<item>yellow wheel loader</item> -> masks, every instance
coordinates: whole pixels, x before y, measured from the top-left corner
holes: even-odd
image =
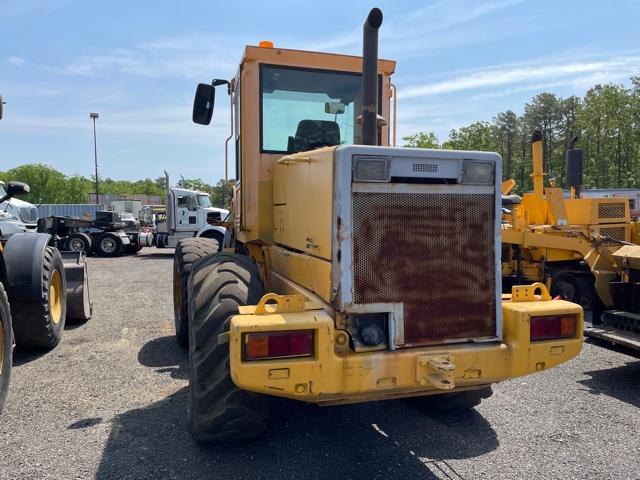
[[[188,272],[174,275],[174,307],[179,333],[188,337],[190,370],[189,415],[192,434],[199,441],[231,441],[259,435],[266,427],[268,395],[327,405],[421,396],[423,405],[470,409],[491,394],[492,383],[549,369],[577,355],[582,347],[583,309],[577,304],[551,299],[544,284],[517,286],[503,299],[501,288],[501,157],[496,153],[395,148],[395,107],[395,89],[391,81],[396,62],[377,59],[377,37],[383,14],[376,8],[370,12],[364,24],[362,57],[284,49],[267,42],[246,48],[235,78],[198,85],[192,119],[199,124],[211,123],[216,93],[222,86],[229,95],[236,170],[231,214],[221,252],[206,239],[189,239],[182,248],[195,252],[194,244],[203,245],[197,256],[176,255],[174,272]]]

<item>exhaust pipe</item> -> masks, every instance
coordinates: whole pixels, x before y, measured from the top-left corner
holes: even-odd
[[[571,190],[573,190],[573,194],[576,198],[580,198],[580,192],[583,181],[583,150],[575,148],[575,144],[579,137],[574,137],[570,140],[566,154],[566,163],[567,187]]]
[[[378,32],[383,20],[383,16],[382,11],[378,8],[373,8],[370,12],[363,26],[363,67],[362,80],[363,84],[362,93],[362,111],[361,115],[362,123],[362,145],[378,145],[377,111],[378,87],[378,74],[377,70],[378,62]]]

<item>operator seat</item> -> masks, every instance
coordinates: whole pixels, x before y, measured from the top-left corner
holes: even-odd
[[[288,153],[293,153],[315,149],[328,146],[340,145],[340,131],[338,123],[334,121],[316,120],[307,120],[299,121],[295,136],[289,136],[288,143]]]

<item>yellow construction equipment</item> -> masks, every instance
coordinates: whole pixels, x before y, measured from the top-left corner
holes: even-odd
[[[640,290],[636,293],[637,283],[640,279],[640,247],[638,243],[639,224],[631,220],[628,198],[582,198],[580,194],[582,179],[582,150],[574,148],[577,138],[573,139],[567,152],[566,165],[569,192],[566,196],[562,189],[553,186],[544,188],[543,179],[542,134],[536,131],[532,136],[533,179],[534,191],[522,197],[508,194],[516,184],[511,180],[505,181],[502,188],[503,204],[507,211],[503,218],[502,237],[503,246],[502,255],[503,289],[507,290],[511,285],[534,281],[543,282],[555,296],[593,307],[592,318],[593,327],[585,330],[586,334],[617,344],[640,350]]]
[[[229,96],[237,178],[228,228],[221,253],[215,240],[190,238],[178,243],[174,264],[174,295],[176,328],[188,335],[190,368],[189,417],[195,439],[207,441],[235,440],[258,435],[266,428],[268,394],[326,405],[406,397],[425,397],[423,403],[444,408],[471,408],[491,394],[491,383],[552,368],[578,354],[582,345],[583,311],[579,305],[551,298],[544,284],[513,287],[512,295],[502,298],[500,265],[501,199],[501,159],[496,153],[394,148],[395,130],[395,89],[391,81],[396,62],[377,59],[377,34],[383,18],[380,9],[372,9],[364,25],[363,57],[282,49],[269,42],[247,47],[235,78],[198,85],[192,120],[207,125],[213,116],[216,87],[224,86]]]
[[[503,248],[502,257],[503,286],[506,290],[512,285],[524,282],[539,281],[545,283],[553,295],[587,306],[593,303],[594,281],[600,297],[606,304],[610,304],[608,290],[609,274],[600,277],[599,272],[603,267],[601,256],[607,257],[626,242],[631,242],[636,230],[635,224],[631,222],[628,200],[624,198],[580,198],[580,191],[582,180],[582,150],[574,148],[575,138],[567,153],[567,175],[570,192],[567,199],[562,189],[554,186],[544,187],[543,179],[542,134],[536,131],[532,136],[533,183],[535,189],[521,198],[514,195],[503,196],[503,206],[509,210],[504,220],[502,235]],[[509,188],[503,188],[503,194],[508,192]]]

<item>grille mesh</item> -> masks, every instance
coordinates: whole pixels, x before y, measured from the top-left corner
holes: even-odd
[[[599,234],[612,238],[610,239],[616,240],[625,241],[625,227],[604,227],[599,229]],[[605,246],[620,246],[619,242],[612,241],[605,241]]]
[[[356,304],[402,302],[404,306],[404,346],[442,343],[446,340],[495,336],[496,324],[494,245],[494,196],[485,194],[448,194],[362,193],[353,193],[354,300]]]
[[[412,171],[415,172],[421,172],[434,173],[438,171],[438,165],[436,164],[420,163],[414,163],[412,167]]]
[[[619,203],[598,203],[598,219],[615,218],[620,218],[625,217],[625,205],[623,201]]]

